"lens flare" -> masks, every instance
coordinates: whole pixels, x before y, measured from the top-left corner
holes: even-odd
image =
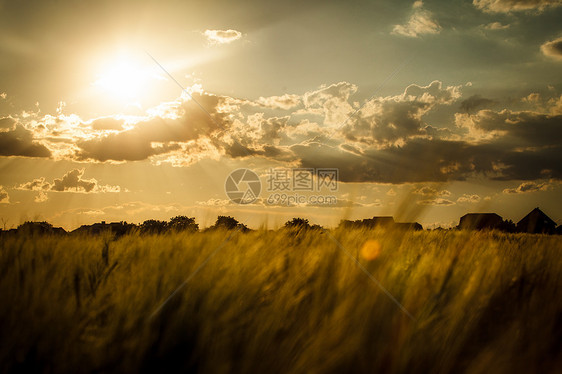
[[[368,261],[371,261],[377,258],[381,253],[382,247],[379,241],[371,239],[371,240],[366,241],[362,247],[360,253],[363,258]]]

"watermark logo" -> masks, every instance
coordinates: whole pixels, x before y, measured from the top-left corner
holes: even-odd
[[[261,182],[257,174],[249,169],[241,168],[243,169],[237,169],[230,173],[225,182],[225,192],[231,201],[238,204],[249,204],[257,200],[261,191]]]
[[[267,171],[266,182],[266,191],[270,193],[261,200],[268,205],[292,206],[297,205],[334,205],[338,203],[335,195],[313,194],[318,193],[333,192],[338,190],[339,169],[335,168],[272,168]],[[226,194],[232,202],[239,204],[249,204],[257,200],[261,191],[261,183],[258,175],[249,169],[237,169],[228,176],[225,185]]]

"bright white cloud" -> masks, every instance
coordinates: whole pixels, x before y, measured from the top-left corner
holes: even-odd
[[[236,30],[230,29],[226,30],[206,30],[202,33],[207,39],[210,44],[226,44],[234,42],[242,37],[242,33]]]
[[[395,25],[393,29],[392,33],[409,37],[418,37],[425,34],[439,34],[442,28],[434,18],[431,12],[423,8],[423,1],[415,1],[412,7],[413,11],[408,21],[403,25]]]

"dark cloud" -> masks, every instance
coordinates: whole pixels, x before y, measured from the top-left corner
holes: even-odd
[[[391,146],[383,149],[369,148],[359,152],[351,152],[347,149],[329,146],[317,143],[311,143],[304,145],[296,145],[291,148],[299,160],[302,167],[331,167],[339,169],[340,177],[343,182],[369,182],[392,183],[443,181],[450,179],[462,179],[464,174],[470,170],[470,161],[465,157],[468,152],[464,143],[443,141],[439,140],[431,141],[427,139],[412,139],[402,146]],[[450,156],[454,156],[451,160]]]
[[[460,102],[460,107],[461,111],[467,113],[473,113],[479,110],[484,108],[488,108],[493,105],[498,103],[496,101],[491,99],[485,98],[479,95],[473,95],[468,98]]]
[[[53,185],[51,186],[51,190],[56,191],[63,192],[61,191],[75,190],[77,191],[82,190],[85,192],[90,192],[97,186],[97,181],[93,180],[86,180],[82,179],[83,174],[84,170],[75,169],[65,174],[62,178],[58,179],[54,179]]]
[[[89,140],[81,141],[76,144],[80,149],[75,155],[79,160],[114,161],[132,161],[143,160],[155,155],[181,149],[177,142],[184,142],[208,136],[218,131],[226,129],[230,124],[226,114],[217,111],[217,107],[220,103],[220,98],[213,95],[195,93],[191,96],[197,101],[191,100],[183,101],[167,108],[161,108],[164,113],[150,119],[136,123],[133,129],[107,135]],[[117,127],[118,123],[114,120],[110,124]]]
[[[102,162],[111,160],[116,161],[135,161],[144,160],[151,156],[164,152],[167,149],[161,148],[153,147],[150,138],[144,137],[139,131],[131,130],[116,134],[112,134],[99,138],[95,138],[91,140],[77,142],[77,146],[81,149],[76,154],[77,160],[84,160],[91,159]]]
[[[526,111],[518,112],[503,110],[498,112],[490,110],[483,110],[474,115],[465,115],[456,119],[461,126],[466,125],[473,133],[485,138],[490,135],[494,135],[494,142],[503,148],[508,149],[511,147],[535,147],[556,146],[560,145],[559,139],[562,139],[562,115],[550,115]]]
[[[45,146],[35,141],[34,140],[32,132],[28,130],[21,125],[16,125],[15,130],[4,132],[0,132],[0,156],[12,156],[35,157],[51,157],[51,152]]]
[[[96,179],[83,179],[84,169],[74,169],[64,174],[62,178],[55,178],[52,183],[47,182],[44,177],[38,178],[30,182],[24,183],[17,186],[14,188],[21,190],[38,191],[42,193],[49,191],[64,192],[81,192],[86,193],[109,192],[119,192],[120,188],[117,186],[112,186],[100,185]]]
[[[562,178],[562,145],[524,149],[508,149],[501,142],[497,143],[472,144],[464,141],[455,141],[435,139],[414,138],[402,145],[383,148],[367,148],[357,153],[341,147],[333,147],[315,143],[296,145],[291,148],[302,167],[339,167],[340,177],[343,182],[368,182],[391,183],[440,182],[465,179],[479,175],[496,180],[531,180],[543,178]]]

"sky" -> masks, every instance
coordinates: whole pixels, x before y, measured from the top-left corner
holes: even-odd
[[[140,223],[148,219],[166,219],[179,215],[194,216],[202,227],[211,225],[218,215],[230,215],[252,227],[276,228],[294,216],[332,228],[342,219],[360,219],[387,214],[402,222],[418,221],[426,228],[455,226],[462,215],[471,212],[495,212],[516,222],[537,206],[562,225],[562,0],[345,1],[95,1],[0,1],[0,226],[11,229],[28,220],[46,221],[69,230],[103,220]]]

